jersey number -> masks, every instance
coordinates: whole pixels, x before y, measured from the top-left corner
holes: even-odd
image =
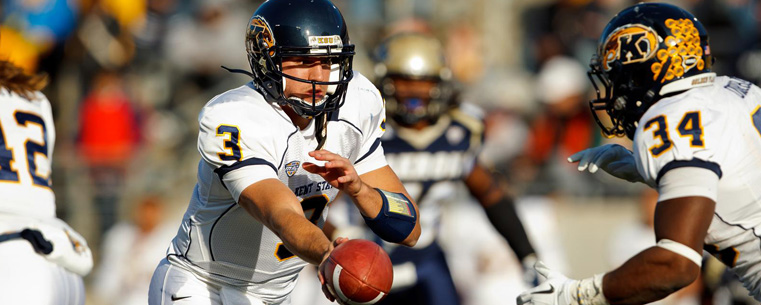
[[[222,136],[226,138],[224,141],[224,146],[225,152],[218,153],[219,158],[224,161],[241,161],[241,150],[239,145],[240,139],[240,133],[238,127],[227,125],[221,125],[217,127],[216,136]]]
[[[681,137],[690,137],[690,143],[691,147],[704,147],[703,134],[700,112],[696,111],[685,113],[676,129]],[[645,125],[644,129],[645,131],[657,124],[657,128],[653,131],[653,136],[659,138],[662,144],[656,144],[649,148],[649,150],[653,156],[657,157],[664,152],[671,148],[673,145],[668,133],[668,128],[665,116],[661,115],[649,120]]]
[[[42,118],[34,114],[25,112],[15,112],[14,116],[17,124],[26,127],[30,124],[35,124],[41,127],[42,133],[42,142],[40,143],[27,139],[23,148],[26,152],[28,169],[29,174],[32,179],[34,185],[46,187],[50,187],[50,182],[49,175],[42,175],[37,172],[36,156],[40,155],[48,158],[47,134],[46,127]],[[9,148],[6,140],[4,131],[0,124],[0,181],[19,182],[18,172],[13,169],[12,165],[15,161],[13,155],[13,148]]]
[[[319,221],[324,210],[329,200],[328,196],[324,194],[321,195],[319,195],[307,198],[301,201],[302,208],[305,214],[305,218],[306,218],[315,225]],[[275,256],[279,261],[283,261],[291,258],[296,256],[286,248],[283,243],[278,243],[275,252]]]
[[[728,267],[735,267],[737,259],[739,256],[739,251],[732,247],[721,250],[720,251],[718,245],[712,244],[704,244],[703,248],[708,252],[718,259]]]
[[[752,120],[755,127],[759,133],[760,136],[761,134],[761,106],[758,106],[755,111],[752,115]]]

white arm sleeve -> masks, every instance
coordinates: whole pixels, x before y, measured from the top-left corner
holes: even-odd
[[[679,167],[668,171],[661,177],[658,187],[659,197],[658,201],[663,201],[676,198],[691,196],[695,196],[706,197],[716,202],[718,188],[719,178],[714,171],[700,167]]]

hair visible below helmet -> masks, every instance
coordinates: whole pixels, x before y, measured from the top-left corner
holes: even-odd
[[[268,101],[272,101],[282,105],[289,105],[299,116],[312,117],[338,109],[343,104],[348,84],[353,77],[352,64],[354,45],[350,44],[347,27],[343,17],[337,7],[328,0],[268,0],[259,7],[251,18],[246,31],[246,49],[255,85]],[[282,62],[289,57],[318,57],[330,59],[330,81],[317,81],[298,78],[282,72]],[[323,99],[318,101],[313,94],[312,103],[298,98],[284,96],[285,78],[311,84],[313,89],[319,85],[328,85],[327,93]]]
[[[446,66],[443,49],[439,41],[434,37],[419,33],[401,33],[387,39],[376,49],[376,55],[378,62],[375,69],[378,77],[380,90],[386,101],[387,111],[395,121],[402,124],[411,125],[423,120],[434,122],[444,111],[448,110],[452,98],[452,85],[448,82],[451,77],[451,72]],[[421,107],[423,101],[417,98],[408,98],[404,100],[398,100],[397,93],[394,83],[395,78],[418,80],[428,80],[436,83],[427,98],[427,106]]]
[[[625,136],[633,138],[637,123],[646,110],[661,98],[693,88],[712,84],[715,77],[715,73],[710,73],[712,61],[707,33],[702,24],[690,13],[676,6],[660,3],[641,3],[621,11],[611,20],[603,31],[597,52],[592,58],[588,75],[597,93],[597,99],[590,101],[590,107],[598,124],[606,136]],[[610,117],[611,128],[604,126],[596,113],[603,109]]]

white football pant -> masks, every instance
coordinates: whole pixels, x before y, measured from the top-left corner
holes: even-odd
[[[26,239],[15,239],[0,243],[0,283],[0,304],[17,305],[83,305],[85,300],[84,285],[81,277],[49,261],[41,255],[36,253],[31,244]]]
[[[232,286],[208,284],[198,278],[189,271],[183,269],[173,265],[165,258],[158,265],[153,275],[150,285],[148,300],[148,305],[230,305],[234,304],[251,305],[268,305],[242,290]],[[289,305],[291,301],[287,301],[279,305]]]

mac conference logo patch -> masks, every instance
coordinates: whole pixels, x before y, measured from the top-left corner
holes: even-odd
[[[295,174],[299,167],[300,163],[299,161],[291,161],[287,163],[285,167],[286,173],[289,177],[291,177]]]

